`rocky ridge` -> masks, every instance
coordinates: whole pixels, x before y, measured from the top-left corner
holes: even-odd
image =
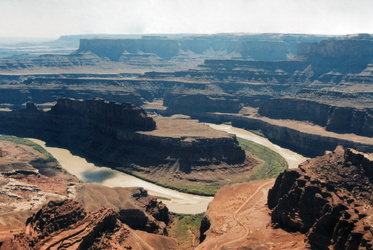
[[[309,245],[313,248],[325,249],[329,248],[340,249],[369,249],[373,247],[372,210],[373,177],[372,166],[372,155],[361,153],[352,149],[344,149],[339,146],[335,151],[314,159],[308,160],[300,165],[298,169],[287,170],[277,178],[275,184],[268,194],[268,206],[271,210],[271,221],[277,227],[293,232],[297,231],[306,234]]]
[[[177,242],[172,238],[135,231],[126,225],[120,222],[115,211],[109,208],[102,208],[94,212],[87,212],[78,202],[68,200],[62,201],[51,201],[45,205],[27,221],[25,231],[19,234],[15,235],[13,239],[3,243],[2,248],[11,249],[58,249],[62,248],[85,249],[124,249],[128,248],[143,249],[152,249],[160,247],[164,249],[177,249]]]

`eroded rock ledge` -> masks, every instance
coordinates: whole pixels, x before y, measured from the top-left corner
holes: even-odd
[[[302,163],[298,169],[287,170],[278,177],[273,187],[268,193],[268,206],[271,210],[272,223],[276,226],[292,232],[298,231],[307,235],[308,241],[312,248],[325,249],[329,247],[337,249],[370,249],[373,245],[372,213],[373,175],[373,161],[372,154],[364,154],[354,150],[338,147],[335,151]]]
[[[51,201],[45,205],[27,221],[26,228],[22,233],[15,235],[13,239],[4,242],[2,247],[6,249],[87,249],[145,249],[150,248],[149,243],[155,247],[165,249],[177,249],[177,242],[173,238],[141,232],[137,232],[129,227],[118,219],[118,215],[113,209],[105,207],[93,212],[89,212],[78,203],[71,200],[64,200],[62,201]]]

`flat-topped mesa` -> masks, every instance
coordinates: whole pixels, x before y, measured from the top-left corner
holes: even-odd
[[[155,37],[148,39],[122,39],[104,38],[82,39],[80,41],[80,45],[78,50],[76,53],[88,52],[89,51],[101,57],[106,57],[113,61],[119,61],[123,53],[138,54],[149,53],[154,54],[160,57],[165,59],[169,59],[179,54],[179,41],[177,40],[161,38],[162,37]]]
[[[234,171],[228,168],[234,168],[236,172],[247,170],[255,165],[254,160],[250,159],[238,144],[236,137],[224,132],[217,132],[211,128],[194,120],[177,117],[148,117],[142,109],[130,104],[123,104],[105,101],[101,99],[85,100],[77,100],[64,98],[59,100],[55,106],[49,111],[45,112],[39,110],[33,105],[29,104],[26,109],[10,112],[0,112],[0,133],[10,134],[25,137],[38,138],[70,149],[101,162],[110,163],[122,171],[135,171],[163,177],[169,174],[174,178],[174,173],[180,171],[190,176],[185,177],[194,181],[198,180],[197,175],[194,180],[193,171],[213,172],[218,169],[225,171]],[[215,176],[208,174],[211,181]]]
[[[373,38],[368,34],[358,34],[358,35],[346,37],[345,39],[333,39],[320,41],[319,43],[308,43],[299,45],[298,56],[303,57],[313,65],[313,70],[318,74],[327,73],[325,72],[334,71],[344,73],[359,73],[370,63],[372,63],[373,57]]]
[[[129,103],[125,103],[111,102],[96,98],[91,100],[77,100],[69,98],[63,98],[58,100],[56,105],[52,107],[50,113],[56,115],[65,115],[73,117],[76,119],[87,119],[91,122],[101,123],[128,129],[137,130],[137,131],[141,130],[145,131],[154,130],[156,127],[155,121],[150,117],[148,117],[144,110]]]
[[[352,149],[345,150],[340,146],[335,151],[307,161],[301,164],[298,169],[286,170],[277,178],[275,184],[268,194],[268,206],[271,210],[272,223],[276,226],[292,232],[298,231],[307,235],[309,243],[312,249],[371,249],[373,245],[372,213],[373,177],[373,155],[361,153]]]

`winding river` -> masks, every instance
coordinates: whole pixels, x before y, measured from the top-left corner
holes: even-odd
[[[49,152],[60,162],[61,166],[81,180],[86,183],[96,183],[111,187],[119,186],[122,187],[135,187],[133,186],[143,187],[148,190],[148,193],[155,196],[167,198],[167,200],[161,200],[166,204],[170,211],[178,213],[192,213],[192,214],[205,212],[209,203],[213,197],[200,196],[183,193],[170,189],[158,186],[122,172],[105,167],[97,166],[92,163],[87,162],[84,158],[74,155],[67,149],[46,146],[46,142],[36,139],[29,139],[43,147]],[[303,162],[306,158],[296,153],[273,144],[264,138],[245,130],[236,128],[226,125],[206,124],[213,128],[235,134],[239,137],[253,141],[268,147],[283,156],[287,161],[290,167],[297,167],[299,163]]]

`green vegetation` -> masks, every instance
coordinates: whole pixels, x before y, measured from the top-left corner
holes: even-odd
[[[282,156],[268,148],[259,144],[255,143],[251,141],[238,138],[239,144],[244,150],[248,151],[257,156],[265,162],[258,168],[254,174],[249,177],[249,180],[258,180],[270,178],[275,178],[283,171],[289,167],[286,161]]]
[[[243,177],[239,182],[246,182],[250,181],[266,179],[271,178],[275,178],[283,171],[289,167],[286,161],[282,156],[270,149],[266,147],[251,141],[239,138],[237,138],[240,145],[245,151],[248,151],[255,155],[263,161],[261,165],[254,170],[255,172]],[[188,185],[172,184],[164,182],[154,180],[143,174],[138,172],[122,170],[122,171],[157,185],[187,193],[205,196],[214,196],[217,191],[222,187],[226,185],[230,185],[236,183],[231,181],[210,183],[209,184],[197,182],[193,185]]]
[[[192,194],[204,196],[214,196],[217,190],[219,190],[222,186],[232,184],[235,182],[227,182],[211,183],[207,184],[198,182],[195,183],[195,185],[182,185],[172,184],[160,181],[157,181],[148,177],[148,176],[144,175],[141,173],[133,171],[129,171],[124,169],[116,169],[118,170],[146,181],[163,187],[168,188],[182,192]]]
[[[247,130],[254,134],[265,138],[267,137],[263,134],[262,130],[258,129],[260,130]]]
[[[205,213],[197,214],[183,214],[171,213],[175,218],[173,222],[168,229],[170,236],[175,238],[178,240],[179,244],[182,249],[192,249],[197,245],[196,238],[198,237],[202,219]]]
[[[155,194],[154,198],[155,197],[159,200],[163,200],[170,201],[171,199],[164,197],[160,196],[156,196]]]
[[[48,162],[53,162],[58,163],[58,161],[48,152],[41,146],[27,139],[14,136],[4,135],[0,135],[0,141],[9,141],[14,143],[28,146],[39,152],[45,156],[45,160]]]

